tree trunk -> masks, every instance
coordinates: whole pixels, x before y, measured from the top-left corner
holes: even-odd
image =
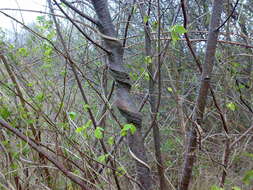
[[[130,150],[134,155],[131,155],[135,158],[136,164],[136,169],[138,180],[143,189],[147,190],[152,188],[152,180],[150,174],[150,169],[148,169],[146,152],[142,138],[141,125],[142,127],[142,118],[134,101],[130,94],[131,85],[130,83],[130,79],[128,74],[123,66],[123,47],[120,41],[116,37],[116,32],[109,12],[108,5],[106,0],[91,0],[94,7],[99,20],[99,30],[102,34],[101,37],[103,38],[106,49],[109,51],[107,64],[111,75],[114,79],[116,84],[116,99],[115,103],[120,112],[125,118],[128,123],[133,123],[137,128],[136,132],[132,135],[128,135],[128,143]]]
[[[202,125],[203,116],[206,104],[207,95],[209,90],[211,77],[215,55],[216,47],[218,36],[219,31],[217,29],[219,26],[222,9],[223,4],[223,0],[213,0],[211,20],[209,27],[208,37],[205,56],[205,61],[203,66],[203,70],[201,78],[201,82],[199,92],[196,101],[192,117],[189,126],[187,130],[187,143],[186,152],[184,158],[184,162],[182,174],[180,182],[179,190],[187,190],[189,186],[195,159],[196,155],[197,143],[198,127]]]

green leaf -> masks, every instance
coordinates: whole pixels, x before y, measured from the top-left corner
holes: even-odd
[[[29,54],[26,48],[19,48],[18,51],[19,54],[24,57],[28,56]]]
[[[104,129],[100,127],[97,127],[94,132],[94,134],[95,138],[100,139],[104,138],[103,137],[103,133]]]
[[[236,186],[235,186],[231,188],[233,189],[231,190],[240,190],[242,189]]]
[[[54,30],[52,30],[46,37],[48,38],[46,39],[52,40],[56,35],[56,31]]]
[[[47,48],[44,52],[44,56],[48,57],[52,55],[53,51],[53,49],[51,48]]]
[[[235,111],[236,109],[236,105],[232,102],[230,102],[226,104],[226,107],[232,111]]]
[[[66,8],[68,7],[63,3],[61,1],[60,6]]]
[[[0,115],[3,119],[7,119],[11,114],[11,113],[8,109],[7,107],[3,106],[4,107],[0,107]]]
[[[168,92],[173,92],[173,89],[170,87],[167,88]]]
[[[132,124],[129,125],[131,125],[130,130],[131,134],[133,135],[136,131],[136,127]]]
[[[45,16],[37,16],[36,19],[38,22],[41,22],[45,20]]]
[[[87,110],[91,107],[87,104],[84,104],[83,107],[84,111],[89,111]]]
[[[169,31],[172,32],[179,34],[183,34],[187,32],[187,31],[183,26],[179,25],[175,25],[171,27]]]
[[[235,68],[240,66],[240,63],[235,62],[231,62],[228,64],[231,64],[234,68],[235,66]]]
[[[73,171],[74,174],[79,175],[80,175],[80,171],[76,169],[76,170]],[[68,189],[68,188],[67,187],[67,189]]]
[[[145,71],[143,74],[144,74],[144,79],[148,81],[150,78],[150,77],[149,73]]]
[[[74,120],[76,117],[76,113],[74,112],[69,112],[68,114],[71,119]]]
[[[28,86],[26,87],[32,87],[34,84],[32,82],[30,83],[25,84]]]
[[[156,21],[152,22],[151,26],[152,24],[152,29],[155,30],[157,30],[158,25],[157,21]]]
[[[144,62],[147,64],[153,63],[152,62],[152,60],[151,56],[147,56],[144,58]]]
[[[80,127],[76,128],[75,132],[78,133],[84,132],[83,133],[83,134],[86,138],[88,136],[87,132],[87,128],[91,126],[92,121],[90,120],[88,120],[85,124]]]
[[[19,159],[20,155],[20,152],[14,152],[12,156],[13,156],[14,159]]]
[[[173,43],[173,44],[180,39],[179,35],[186,33],[187,31],[183,26],[179,25],[175,25],[173,26],[168,30],[171,32],[171,36]]]
[[[38,93],[35,97],[36,100],[41,103],[42,102],[45,100],[45,94],[43,92],[39,92],[41,93]]]
[[[10,142],[9,140],[5,140],[0,142],[5,146],[6,146],[11,143]]]
[[[245,152],[243,155],[248,157],[252,159],[253,159],[253,153]]]
[[[244,89],[245,87],[245,85],[241,84],[240,83],[238,87],[240,88],[238,89]]]
[[[83,132],[83,136],[87,138],[88,136],[87,129],[91,126],[92,122],[90,119],[87,123],[86,121],[86,124],[82,127],[84,128]]]
[[[116,171],[116,175],[120,177],[121,176],[123,176],[126,172],[126,170],[122,167],[118,167]]]
[[[219,187],[215,185],[212,185],[211,188],[211,190],[224,190],[224,189]]]
[[[29,119],[25,121],[29,124],[33,124],[38,120],[33,119]]]
[[[76,133],[80,133],[84,130],[83,126],[79,127],[75,130]]]
[[[127,131],[122,129],[120,133],[121,136],[126,136],[127,135]]]
[[[132,124],[125,124],[121,130],[120,135],[122,136],[126,136],[128,131],[130,131],[131,134],[134,134],[136,130],[136,127]]]
[[[65,71],[66,70],[62,71],[61,70],[60,75],[64,76],[68,73]]]
[[[106,159],[108,158],[109,154],[106,154],[99,156],[97,160],[102,163],[105,163]]]
[[[115,144],[115,140],[114,137],[109,137],[108,140],[108,144],[111,145]]]
[[[251,171],[247,171],[245,174],[245,175],[242,180],[245,184],[249,185],[252,180],[253,182],[253,170],[249,170]]]
[[[129,73],[131,80],[133,80],[134,81],[138,79],[138,74],[133,72],[131,72]]]
[[[26,155],[31,152],[31,148],[30,150],[29,146],[28,146],[24,147],[24,149],[22,150],[22,154]]]
[[[187,32],[187,31],[183,26],[179,25],[175,25],[174,27],[174,31],[179,34],[183,34]]]
[[[174,32],[172,32],[171,35],[173,41],[178,41],[180,39],[178,34]]]
[[[90,127],[92,123],[92,121],[90,120],[88,120],[83,127],[86,128]]]
[[[149,18],[148,14],[147,16],[146,14],[143,19],[144,24],[146,24],[148,22]]]
[[[17,163],[13,163],[9,166],[14,170],[15,170],[19,167]]]

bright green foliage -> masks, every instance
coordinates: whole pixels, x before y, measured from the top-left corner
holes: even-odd
[[[83,136],[86,137],[88,137],[87,129],[91,126],[92,121],[90,120],[88,120],[85,124],[80,127],[76,128],[75,132],[78,133],[82,133],[83,131]]]
[[[122,167],[118,167],[116,171],[116,175],[120,177],[121,176],[123,176],[126,172],[126,170]]]
[[[60,75],[64,77],[66,76],[67,72],[64,70],[60,72]]]
[[[143,22],[146,24],[148,22],[149,18],[148,14],[147,16],[146,14],[143,19]]]
[[[123,61],[123,65],[110,65],[115,52],[124,50],[118,46],[112,47],[114,40],[108,45],[98,32],[100,28],[91,28],[85,23],[78,22],[78,17],[73,16],[74,11],[61,2],[64,9],[90,38],[113,53],[113,56],[100,50],[96,45],[85,38],[67,18],[57,17],[60,31],[68,51],[66,52],[56,30],[52,15],[38,16],[34,23],[25,22],[30,29],[24,27],[19,31],[13,31],[16,38],[6,39],[13,37],[11,33],[3,34],[0,27],[0,43],[4,43],[3,53],[17,82],[12,81],[11,75],[0,60],[0,117],[29,138],[35,139],[37,143],[55,149],[54,143],[61,148],[63,157],[57,160],[61,164],[73,174],[87,179],[87,185],[92,188],[103,189],[117,189],[113,180],[115,172],[120,178],[128,172],[130,176],[137,173],[133,168],[134,155],[141,160],[137,153],[128,151],[129,145],[122,144],[116,147],[118,137],[125,137],[137,134],[137,125],[126,123],[119,125],[125,118],[117,109],[111,109],[115,104],[115,99],[128,97],[117,97],[119,88],[126,87],[137,108],[150,90],[149,80],[157,71],[156,58],[161,55],[162,66],[159,73],[162,84],[160,95],[157,84],[153,93],[156,100],[161,94],[161,102],[157,115],[160,134],[160,149],[164,166],[168,169],[173,186],[177,187],[179,182],[178,172],[172,168],[182,168],[185,159],[184,155],[187,145],[183,128],[195,107],[201,81],[200,75],[183,35],[188,32],[183,26],[182,22],[184,18],[175,8],[176,4],[169,4],[164,1],[160,1],[160,20],[156,3],[146,4],[141,18],[138,2],[128,3],[116,2],[112,3],[113,22],[119,31],[117,37],[125,42],[124,54],[115,55],[116,60]],[[245,35],[240,25],[245,25],[245,30],[249,30],[249,23],[251,17],[246,17],[250,12],[246,5],[251,4],[246,0],[241,8],[241,19],[231,19],[231,33],[226,33],[226,27],[222,28],[216,52],[213,67],[212,84],[217,100],[227,111],[226,116],[229,122],[235,124],[229,129],[229,133],[234,135],[233,141],[241,136],[251,125],[250,121],[251,116],[247,106],[238,106],[242,97],[250,107],[251,102],[250,95],[252,87],[251,73],[246,71],[252,62],[250,48],[250,30],[249,35]],[[41,185],[46,184],[52,189],[63,188],[71,190],[79,188],[77,184],[64,176],[59,170],[55,170],[53,174],[47,178],[39,177],[45,176],[44,169],[38,170],[31,167],[28,161],[24,163],[21,159],[51,167],[54,165],[50,162],[40,163],[40,155],[27,144],[22,142],[17,136],[8,130],[2,129],[1,142],[3,153],[1,172],[5,178],[15,185],[13,175],[24,176],[23,167],[30,176],[31,187],[38,181]],[[204,189],[215,190],[225,190],[218,186],[218,180],[213,177],[220,175],[220,170],[212,170],[213,164],[209,158],[209,154],[217,161],[221,160],[224,153],[222,136],[220,126],[221,122],[214,104],[208,104],[206,110],[203,114],[206,128],[209,135],[202,142],[202,147],[207,150],[208,154],[196,151],[198,158],[197,162],[193,167],[192,179],[190,185],[191,189],[200,190]],[[252,161],[253,155],[251,151],[252,142],[245,139],[236,144],[236,149],[248,151],[244,155],[233,149],[229,158],[233,160],[225,185],[226,190],[240,190],[251,187],[253,183],[253,173],[252,168],[245,169]],[[198,59],[204,66],[211,7],[210,1],[203,3],[190,2],[189,11],[194,18],[190,20],[188,28],[193,49]],[[138,134],[142,136],[147,135],[143,142],[148,150],[147,160],[143,160],[152,168],[152,177],[156,179],[154,183],[154,190],[159,182],[159,178],[155,163],[155,152],[158,147],[153,146],[155,137],[151,135],[152,131],[148,130],[152,117],[149,98],[141,110],[143,114],[142,123],[144,127]],[[113,157],[117,161],[114,170],[106,168],[96,181],[91,177],[95,175],[89,166],[95,164],[94,160],[82,157],[86,155],[102,163],[107,162],[111,155],[101,152],[101,146],[100,142],[105,143],[109,151],[114,150]],[[98,122],[104,105],[103,99],[104,95],[110,104],[106,109],[106,128],[100,124],[95,129],[87,111],[91,110]],[[89,1],[88,5],[75,3],[76,7],[84,10],[86,14],[99,20]],[[81,86],[78,85],[69,61],[65,59],[65,54],[73,60]],[[149,26],[151,41],[150,47],[145,42],[145,25]],[[123,178],[119,180],[120,186],[131,188],[134,183]],[[25,106],[17,94],[16,84],[19,84]],[[128,74],[133,81],[130,86],[123,81]],[[85,103],[81,93],[83,89],[89,103]],[[146,48],[150,48],[152,53],[149,57],[145,53]],[[146,67],[151,65],[155,66],[152,74]],[[79,164],[77,168],[74,163],[81,163],[84,158],[88,164]],[[54,6],[55,14],[59,14],[58,6]],[[10,161],[5,156],[4,152],[9,153]],[[93,169],[102,168],[98,163]],[[114,14],[116,9],[123,14]],[[239,176],[235,183],[233,176]],[[127,38],[122,40],[126,31]],[[239,22],[235,29],[233,24]],[[226,18],[226,10],[222,16]],[[57,155],[49,153],[57,159]],[[37,134],[32,130],[31,123]],[[129,26],[124,27],[129,20]],[[158,26],[161,31],[158,35]]]
[[[109,145],[113,145],[115,142],[115,138],[113,137],[109,137],[107,142],[108,142]]]
[[[129,73],[131,80],[136,81],[138,78],[138,74],[134,72],[131,72]]]
[[[69,112],[68,114],[71,119],[74,120],[75,119],[77,114],[74,112]]]
[[[14,152],[13,155],[12,155],[14,159],[18,160],[20,155],[20,152]]]
[[[80,133],[84,130],[83,126],[79,127],[75,130],[75,132]]]
[[[38,22],[43,22],[45,20],[45,16],[37,16],[36,19]]]
[[[136,128],[133,124],[125,124],[121,130],[120,135],[122,136],[126,136],[128,131],[130,131],[130,132],[133,136],[134,132],[135,134]]]
[[[224,189],[215,185],[212,185],[210,190],[224,190]]]
[[[53,23],[50,19],[49,21],[45,16],[37,16],[36,21],[36,28],[38,29],[40,34],[49,40],[53,42],[56,36],[56,31],[53,27]],[[41,69],[47,70],[51,69],[53,65],[52,64],[53,60],[52,57],[54,50],[54,49],[51,44],[47,41],[43,41],[41,47],[40,45],[40,49],[42,49],[43,53],[43,60],[44,64],[41,67]]]
[[[183,26],[179,25],[175,25],[172,27],[172,31],[173,31],[179,34],[183,34],[187,32],[187,31]]]
[[[45,99],[45,94],[43,92],[39,92],[35,97],[35,99],[38,103],[42,103]]]
[[[240,190],[242,189],[236,186],[235,186],[231,188],[233,189],[231,190]]]
[[[106,160],[109,156],[109,154],[105,154],[100,156],[96,159],[100,162],[103,163],[105,163]]]
[[[31,82],[26,84],[28,88],[29,87],[33,87],[35,85]]]
[[[181,35],[187,32],[187,31],[183,26],[179,25],[175,25],[171,27],[169,31],[171,32],[171,36],[173,43],[173,44],[180,39],[180,35]]]
[[[232,62],[228,63],[234,67],[239,67],[240,65],[240,63],[234,62]]]
[[[170,87],[167,88],[168,92],[173,92],[173,89]]]
[[[18,50],[18,54],[21,56],[26,57],[29,55],[28,50],[25,48],[19,48]]]
[[[152,60],[151,56],[147,56],[144,58],[144,62],[147,64],[153,63],[152,62]]]
[[[42,66],[43,69],[47,69],[52,67],[52,63],[51,65],[52,61],[53,49],[51,45],[47,43],[43,43],[45,44],[42,46],[44,52],[43,55],[43,60],[44,64]]]
[[[89,111],[87,110],[91,107],[87,104],[84,104],[83,107],[84,111]]]
[[[94,132],[94,134],[95,138],[100,139],[104,138],[103,137],[103,133],[104,129],[100,127],[97,127]]]
[[[11,166],[12,169],[15,170],[19,167],[17,163],[12,163]]]
[[[245,152],[244,155],[252,159],[253,159],[253,153]]]
[[[226,104],[226,107],[232,111],[235,111],[236,109],[236,105],[232,102],[230,102]]]
[[[38,25],[36,26],[42,31],[48,30],[47,31],[47,33],[49,29],[52,29],[53,23],[51,20],[47,20],[45,16],[37,16],[36,20]]]
[[[3,106],[1,106],[0,109],[0,117],[1,117],[6,120],[11,114],[11,113],[8,109],[7,107]]]
[[[150,76],[148,72],[145,71],[143,74],[144,75],[144,79],[148,81]]]
[[[5,146],[8,146],[10,143],[10,141],[8,140],[4,140],[0,142]]]
[[[243,182],[248,185],[252,182],[253,182],[253,170],[250,170],[246,172],[244,177],[243,178]]]

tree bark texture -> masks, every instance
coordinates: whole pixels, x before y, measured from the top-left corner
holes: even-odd
[[[126,119],[127,123],[133,123],[137,128],[136,132],[132,135],[128,134],[128,145],[131,151],[138,159],[136,159],[136,169],[138,180],[143,189],[147,190],[152,188],[152,181],[150,173],[150,169],[145,165],[141,162],[147,163],[147,157],[146,152],[142,138],[141,125],[142,127],[142,117],[130,93],[131,86],[130,82],[130,78],[123,65],[123,47],[120,41],[116,39],[116,31],[114,26],[112,22],[111,16],[108,8],[108,4],[106,0],[92,0],[93,5],[99,21],[99,31],[103,34],[102,37],[104,41],[105,48],[109,51],[107,64],[111,75],[116,83],[116,97],[115,104],[124,118]]]
[[[157,106],[155,94],[156,84],[154,77],[155,72],[154,71],[155,61],[150,62],[147,67],[149,74],[149,98],[150,102],[151,122],[151,127],[153,130],[153,136],[155,151],[155,156],[156,162],[159,181],[160,190],[165,190],[166,188],[166,180],[164,174],[164,167],[162,158],[161,153],[161,143],[160,132],[156,115],[158,111],[156,106]],[[145,43],[145,55],[151,57],[152,57],[152,44],[150,28],[149,22],[144,23]],[[144,5],[140,2],[140,9],[142,16],[146,15],[144,11],[145,9]]]
[[[209,30],[206,48],[205,59],[203,66],[203,71],[201,76],[201,80],[200,87],[196,101],[192,117],[189,126],[187,130],[187,139],[186,152],[184,157],[184,161],[181,179],[180,180],[179,190],[188,190],[190,182],[195,159],[196,158],[197,142],[197,136],[198,134],[197,125],[201,126],[202,124],[203,116],[206,104],[207,95],[209,90],[211,77],[215,55],[216,48],[219,31],[216,29],[219,27],[221,15],[223,4],[223,0],[213,0],[211,19],[209,26]]]

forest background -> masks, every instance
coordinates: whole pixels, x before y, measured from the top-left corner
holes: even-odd
[[[78,1],[56,0],[47,0],[40,10],[22,8],[22,2],[16,1],[18,8],[0,6],[0,11],[2,23],[0,33],[0,189],[26,190],[31,189],[68,189],[112,189],[123,190],[127,189],[218,190],[252,190],[253,182],[253,154],[252,145],[253,116],[252,85],[253,43],[253,0],[179,0],[84,0]],[[6,30],[3,26],[11,20],[12,24]],[[35,14],[39,15],[32,19],[27,18]]]

